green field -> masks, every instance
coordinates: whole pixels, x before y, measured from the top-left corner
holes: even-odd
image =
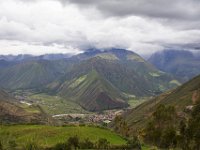
[[[89,113],[85,110],[79,105],[73,102],[62,98],[58,96],[52,96],[45,94],[35,94],[30,96],[31,97],[29,98],[34,100],[34,103],[39,104],[44,110],[46,112],[49,114],[53,115],[57,114],[61,114],[76,113]]]
[[[76,135],[81,139],[79,140],[83,140],[88,137],[91,141],[95,142],[100,138],[104,138],[108,140],[112,145],[122,145],[126,144],[126,140],[121,137],[115,133],[107,129],[97,128],[99,127],[79,126],[74,126],[58,127],[39,125],[13,125],[11,126],[0,126],[0,140],[2,144],[3,145],[8,147],[10,141],[15,141],[17,145],[18,148],[23,147],[28,143],[32,142],[36,143],[41,147],[45,148],[54,146],[58,143],[62,143],[66,142],[68,138]]]
[[[128,104],[129,104],[131,108],[135,108],[137,106],[150,99],[149,97],[140,97],[142,98],[134,97],[136,98],[131,98],[128,100]]]

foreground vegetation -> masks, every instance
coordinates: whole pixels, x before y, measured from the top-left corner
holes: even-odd
[[[169,106],[159,105],[155,111],[152,116],[152,120],[148,123],[143,132],[143,134],[145,142],[150,144],[155,145],[161,148],[167,149],[174,148],[179,148],[185,150],[199,150],[200,148],[200,103],[196,104],[191,112],[187,112],[190,114],[189,118],[181,117],[181,120],[177,113],[175,107],[171,106]]]
[[[66,145],[67,141],[68,143],[71,138],[73,144],[73,140],[77,140],[78,138],[79,143],[78,146],[80,146],[79,144],[82,143],[86,142],[93,143],[93,145],[98,145],[98,143],[104,143],[100,145],[118,146],[122,146],[127,144],[127,140],[123,138],[110,130],[92,126],[72,126],[58,127],[39,125],[18,125],[6,126],[2,125],[1,127],[0,125],[0,145],[5,149],[28,149],[30,148],[26,148],[31,146],[34,147],[40,147],[40,149],[54,148],[60,145]]]

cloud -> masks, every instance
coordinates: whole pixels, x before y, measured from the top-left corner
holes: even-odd
[[[74,47],[69,47],[71,46],[66,47],[65,45],[55,44],[49,46],[47,45],[40,45],[33,43],[29,43],[17,41],[13,41],[1,40],[0,43],[1,51],[0,49],[0,54],[6,55],[11,54],[29,54],[38,55],[52,53],[66,53],[77,54],[81,52],[79,49],[75,49]]]
[[[167,47],[194,48],[198,46],[194,46],[200,39],[200,8],[199,1],[195,0],[175,0],[171,1],[151,0],[126,0],[122,1],[118,0],[102,0],[100,1],[94,0],[66,0],[8,0],[4,1],[0,1],[0,53],[4,54],[7,53],[26,53],[39,54],[52,52],[75,53],[94,47],[99,48],[104,48],[115,47],[124,48],[135,51],[141,54],[144,53],[151,53],[158,50],[161,50]]]
[[[116,16],[124,16],[129,15],[127,16],[134,15],[139,15],[151,17],[167,18],[184,19],[190,19],[188,20],[195,19],[199,19],[200,17],[200,1],[196,0],[171,0],[167,1],[157,0],[122,0],[124,1],[118,0],[100,0],[102,1],[97,0],[59,0],[65,4],[68,1],[68,2],[84,6],[94,6],[100,10],[104,13],[105,13]]]

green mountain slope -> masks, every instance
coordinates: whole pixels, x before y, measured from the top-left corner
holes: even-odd
[[[16,64],[9,65],[8,67],[3,67],[0,71],[0,87],[2,87],[10,90],[23,89],[32,89],[53,94],[58,94],[66,98],[66,100],[70,99],[76,102],[86,109],[94,111],[98,110],[116,108],[122,108],[128,105],[124,102],[125,98],[122,95],[134,95],[138,97],[156,95],[176,86],[180,84],[170,75],[161,71],[157,70],[154,66],[150,64],[137,54],[133,52],[121,49],[111,49],[106,51],[95,50],[86,52],[69,58],[57,60],[30,60],[20,61]],[[73,87],[84,77],[86,77],[81,83],[80,85]]]
[[[72,100],[76,101],[78,103],[84,108],[91,111],[97,111],[106,109],[121,108],[129,105],[124,101],[122,100],[122,96],[120,95],[120,91],[114,87],[114,86],[99,75],[97,71],[93,70],[92,71],[85,75],[78,77],[80,78],[75,78],[69,81],[67,81],[61,86],[59,90],[59,94],[64,97],[69,98]]]
[[[66,67],[65,63],[61,61],[49,61],[42,60],[38,61],[32,61],[22,62],[7,68],[3,69],[0,70],[0,83],[1,87],[8,89],[27,89],[34,88],[39,89],[44,87],[49,83],[53,81],[63,75]]]
[[[157,106],[161,104],[175,106],[176,109],[180,115],[187,115],[183,112],[186,110],[192,108],[196,101],[200,101],[200,76],[197,76],[191,80],[174,90],[163,94],[140,105],[126,114],[125,113],[125,118],[129,125],[130,126],[134,129],[143,127],[148,120],[149,118],[155,110]]]
[[[101,77],[108,81],[122,92],[138,96],[143,96],[154,95],[176,86],[179,84],[173,77],[165,73],[158,70],[138,55],[132,52],[124,50],[112,50],[96,53],[92,53],[92,56],[88,54],[88,59],[84,54],[84,60],[74,65],[72,70],[68,73],[62,81],[63,82],[71,80],[87,74],[94,68],[101,76]]]
[[[0,90],[0,122],[3,123],[47,123],[48,116],[47,116],[39,106],[29,106],[23,105],[3,90]]]

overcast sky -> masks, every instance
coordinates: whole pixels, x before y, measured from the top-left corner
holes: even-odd
[[[167,48],[184,49],[200,49],[200,0],[0,0],[0,54],[17,54],[22,53],[37,54],[52,53],[78,53],[89,48],[99,48],[101,49],[113,47],[120,48],[125,48],[136,52],[140,54],[147,54]]]

